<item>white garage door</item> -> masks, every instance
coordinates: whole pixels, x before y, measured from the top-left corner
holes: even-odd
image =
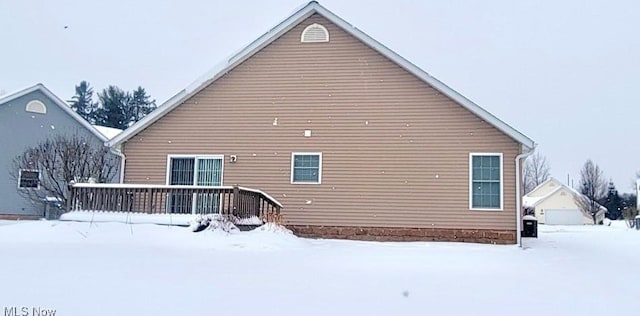
[[[576,209],[549,209],[545,211],[545,224],[554,225],[584,225],[584,215],[580,210]]]

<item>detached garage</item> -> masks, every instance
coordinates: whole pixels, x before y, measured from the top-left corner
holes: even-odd
[[[541,210],[541,213],[544,212],[545,220],[545,224],[552,225],[580,225],[584,224],[584,219],[585,217],[580,209],[549,209],[545,210]]]
[[[523,203],[524,207],[534,212],[539,224],[558,225],[576,225],[593,224],[593,220],[590,215],[582,212],[576,200],[583,195],[554,178],[550,178],[523,197]],[[603,206],[597,216],[597,222],[604,220],[604,216],[607,210]]]

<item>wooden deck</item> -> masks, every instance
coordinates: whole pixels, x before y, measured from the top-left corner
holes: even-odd
[[[269,213],[279,213],[282,206],[277,200],[262,191],[238,186],[182,186],[160,185],[116,184],[92,184],[79,183],[70,185],[67,201],[67,211],[95,211],[128,212],[155,214],[212,214],[231,215],[238,219],[246,219],[256,217],[262,219]]]

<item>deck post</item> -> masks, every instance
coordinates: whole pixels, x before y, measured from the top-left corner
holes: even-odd
[[[69,182],[68,186],[67,201],[66,205],[67,211],[71,211],[72,209],[71,210],[73,203],[73,184]]]
[[[233,202],[231,212],[232,213],[228,215],[235,215],[237,214],[237,210],[240,205],[240,192],[239,188],[237,184],[236,183],[233,187]]]

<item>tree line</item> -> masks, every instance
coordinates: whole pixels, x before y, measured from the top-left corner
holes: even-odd
[[[580,180],[576,190],[583,195],[577,201],[578,206],[593,219],[594,223],[597,224],[596,216],[600,210],[600,206],[604,206],[608,211],[605,216],[609,219],[614,220],[625,219],[629,220],[638,215],[638,207],[636,204],[636,195],[632,193],[619,194],[613,181],[606,181],[603,170],[594,162],[589,158],[583,165],[580,171]],[[550,165],[546,157],[538,153],[536,153],[527,159],[524,168],[524,184],[525,194],[529,193],[535,188],[550,178]],[[640,172],[638,172],[635,177],[640,179]]]
[[[115,128],[124,130],[150,113],[156,108],[156,101],[149,96],[144,88],[140,86],[136,89],[130,92],[113,85],[111,85],[97,93],[97,101],[93,101],[94,91],[87,81],[81,81],[75,88],[75,95],[68,101],[71,108],[86,120],[92,124]]]

